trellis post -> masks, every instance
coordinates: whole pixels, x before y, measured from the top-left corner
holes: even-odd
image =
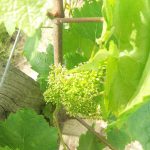
[[[54,36],[54,61],[55,65],[62,64],[63,56],[63,52],[62,48],[63,50],[62,46],[63,48],[62,44],[63,24],[60,22],[56,20],[54,30],[55,35]],[[63,0],[54,0],[55,6],[56,17],[61,18],[65,17],[64,16],[63,5]]]

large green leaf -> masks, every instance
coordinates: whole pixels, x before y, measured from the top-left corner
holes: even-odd
[[[88,60],[91,56],[94,53],[98,50],[98,46],[96,43],[96,38],[100,37],[102,29],[102,23],[92,23],[88,22],[90,23],[84,23],[76,24],[78,23],[70,24],[70,25],[69,29],[64,29],[64,33],[63,37],[64,41],[64,46],[63,46],[65,57],[66,62],[67,66],[69,69],[72,68],[82,62],[84,62]],[[101,17],[101,11],[102,1],[100,0],[96,1],[98,0],[89,1],[91,0],[85,0],[83,6],[80,8],[75,8],[73,11],[73,18],[88,17]],[[69,55],[71,55],[72,60],[71,65],[67,64],[68,63],[70,63],[70,59]],[[78,56],[78,57],[75,56],[79,55]],[[69,45],[68,43],[69,40]]]
[[[92,51],[96,51],[98,48],[93,41],[89,40],[90,39],[83,38],[76,32],[71,29],[67,29],[69,30],[65,30],[63,36],[63,42],[64,58],[66,66],[68,69],[72,69],[73,67],[78,65],[79,63],[88,61],[89,57],[90,58]],[[68,43],[69,40],[69,45]]]
[[[119,117],[117,121],[113,124],[108,127],[108,138],[111,144],[119,150],[124,150],[125,146],[133,141],[138,141],[141,143],[144,150],[149,150],[150,148],[150,135],[149,137],[150,129],[150,108],[150,97],[145,97],[142,103],[139,104],[127,111]]]
[[[74,18],[87,17],[102,17],[101,10],[102,4],[102,0],[92,0],[94,1],[89,0],[85,0],[84,3],[84,4],[81,8],[77,8],[73,10],[73,16]],[[95,42],[95,39],[99,37],[100,37],[100,36],[102,29],[102,23],[92,23],[88,22],[90,23],[74,24],[71,25],[71,26],[73,30],[76,30],[79,35],[80,33],[80,36],[85,37],[83,38],[89,39]]]
[[[142,0],[136,1],[132,0],[127,2],[125,0],[119,1],[121,0],[106,0],[104,6],[104,10],[107,23],[107,30],[114,28],[114,31],[111,39],[114,43],[110,42],[110,50],[112,54],[109,59],[107,65],[106,81],[105,90],[105,100],[106,107],[108,112],[112,111],[114,115],[119,115],[123,111],[127,104],[131,105],[130,103],[137,94],[141,89],[143,87],[145,78],[147,75],[149,69],[146,67],[149,63],[150,41],[150,19],[149,15],[150,11],[149,6],[149,1]],[[141,100],[143,99],[134,99],[134,104]]]
[[[49,127],[48,123],[46,122],[42,116],[37,115],[34,111],[28,110],[20,110],[15,114],[11,114],[6,121],[2,122],[0,122],[0,146],[5,147],[3,146],[8,146],[12,148],[13,149],[15,149],[19,148],[21,150],[56,150],[58,146],[57,143],[57,129],[52,127]]]
[[[79,141],[79,145],[77,149],[78,150],[86,150],[84,149],[89,150],[101,150],[105,147],[100,143],[99,142],[96,136],[94,135],[89,131],[87,131],[86,134],[82,134],[80,137]]]
[[[131,34],[133,34],[133,29],[134,30],[138,30],[140,29],[142,24],[144,24],[144,19],[149,19],[144,15],[148,15],[148,11],[149,4],[148,0],[139,0],[135,2],[134,0],[129,0],[131,1],[126,2],[126,0],[118,1],[120,0],[108,0],[104,1],[104,7],[103,11],[107,25],[107,30],[112,30],[110,29],[114,28],[114,32],[113,36],[116,38],[119,49],[124,51],[124,49],[128,50],[132,50],[133,47],[132,46],[131,40],[133,40],[133,35],[131,37]],[[143,17],[145,18],[142,18]]]
[[[119,116],[115,122],[109,126],[107,131],[108,135],[108,139],[113,146],[119,150],[123,150],[125,146],[133,141],[139,141],[142,145],[144,150],[149,150],[150,148],[149,128],[150,120],[149,116],[150,94],[150,87],[149,89],[150,81],[150,40],[150,20],[149,11],[150,5],[149,1],[145,0],[134,1],[132,0],[127,2],[124,0],[121,1],[117,0],[106,0],[105,3],[105,15],[107,22],[107,29],[108,31],[114,28],[114,31],[110,40],[114,42],[109,42],[109,49],[111,53],[107,63],[106,81],[105,88],[105,103],[107,110],[108,114],[111,112],[117,116]]]
[[[50,1],[46,0],[24,0],[1,0],[0,3],[0,22],[4,22],[5,25],[8,32],[11,34],[14,32],[16,27],[17,27],[23,30],[26,34],[31,35],[35,32],[35,29],[37,29],[45,19],[46,17],[46,13],[49,6],[50,9]]]

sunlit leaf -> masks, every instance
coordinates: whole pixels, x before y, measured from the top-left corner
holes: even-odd
[[[32,150],[40,150],[42,149],[47,150],[51,149],[52,150],[56,150],[58,146],[57,143],[57,129],[52,127],[49,127],[48,123],[46,122],[42,116],[37,115],[34,111],[28,110],[20,110],[15,114],[11,114],[8,118],[8,119],[3,122],[0,122],[0,146],[8,146],[14,149],[27,150],[31,149]]]
[[[0,3],[0,22],[4,22],[6,28],[10,35],[14,32],[16,27],[22,29],[26,34],[30,36],[34,34],[35,30],[41,25],[46,18],[46,13],[48,8],[52,8],[50,6],[50,1],[46,0],[27,0],[1,0]]]

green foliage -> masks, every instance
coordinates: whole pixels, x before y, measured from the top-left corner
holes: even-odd
[[[130,0],[129,2],[126,2],[126,0],[118,1],[120,0],[106,0],[104,3],[104,14],[107,24],[107,29],[110,30],[111,30],[111,28],[115,27],[113,35],[115,38],[120,51],[124,51],[125,49],[129,51],[133,49],[133,45],[132,42],[139,42],[135,39],[137,39],[135,32],[137,31],[137,34],[144,33],[143,37],[147,38],[144,35],[148,34],[144,32],[144,31],[146,27],[146,22],[149,23],[145,20],[149,19],[149,3],[148,1],[140,0],[135,2],[134,0]],[[143,30],[141,27],[143,24]],[[138,40],[140,40],[141,36],[140,36]]]
[[[6,146],[7,147],[0,147],[0,150],[20,150],[18,149],[10,149],[10,148]]]
[[[111,54],[107,64],[108,64],[107,68],[105,90],[106,93],[105,102],[107,109],[108,114],[111,112],[117,116],[124,111],[125,107],[128,107],[127,104],[130,103],[140,90],[144,84],[146,76],[149,67],[145,67],[149,64],[150,33],[149,12],[149,3],[143,0],[136,1],[136,2],[132,0],[127,3],[125,0],[120,1],[118,0],[112,0],[114,1],[106,0],[104,10],[107,22],[107,30],[109,31],[114,27],[114,31],[112,35],[111,41],[114,41],[108,43]],[[135,100],[139,101],[140,99]],[[111,3],[111,8],[110,6]]]
[[[150,149],[150,145],[149,128],[150,121],[149,117],[150,109],[149,111],[150,103],[150,97],[146,97],[142,100],[145,102],[140,103],[126,112],[122,114],[114,124],[110,125],[107,132],[108,132],[108,138],[111,143],[118,149],[120,150],[124,150],[125,145],[129,143],[131,143],[131,141],[135,141],[136,140],[140,142],[141,143],[144,150],[148,150]]]
[[[82,7],[80,8],[75,8],[73,11],[73,16],[74,18],[87,17],[102,17],[101,11],[102,5],[102,0],[84,0],[84,3]],[[99,38],[101,34],[102,28],[102,23],[93,23],[89,22],[89,23],[76,24],[72,24],[71,26],[73,30],[76,30],[78,34],[84,38],[89,39],[94,42],[95,42],[96,38]]]
[[[76,52],[74,53],[67,53],[64,57],[65,62],[64,62],[67,69],[71,69],[75,67],[75,66],[79,66],[77,65],[81,62],[86,62],[87,60],[87,58],[86,57],[81,55],[80,53]]]
[[[100,23],[92,23],[88,22],[90,23],[83,23],[79,24],[75,23],[76,24],[70,24],[69,29],[64,29],[64,33],[63,38],[64,46],[63,46],[65,57],[65,62],[66,66],[68,69],[72,68],[82,62],[88,61],[88,60],[91,56],[94,53],[98,50],[98,46],[96,43],[96,38],[99,38],[101,34],[102,28],[102,24]],[[75,8],[71,11],[73,12],[72,15],[73,18],[88,17],[101,17],[101,11],[102,1],[100,0],[96,1],[98,0],[89,1],[91,0],[85,0],[83,6],[80,8]],[[71,61],[70,62],[70,57],[73,60]],[[69,41],[69,45],[68,43]]]
[[[89,70],[87,71],[94,70],[98,70],[100,66],[104,66],[103,67],[105,71],[106,69],[107,60],[109,56],[109,52],[106,50],[102,50],[102,49],[98,51],[94,56],[95,57],[93,57],[88,61],[85,63],[81,65],[79,66],[81,67],[76,67],[72,70],[80,71],[82,70],[86,71]],[[104,77],[105,79],[105,75],[104,73]]]
[[[105,20],[102,31],[102,24],[96,23],[70,24],[67,29],[65,25],[63,37],[64,59],[65,67],[59,66],[58,67],[52,66],[49,70],[49,66],[53,64],[53,49],[51,45],[47,48],[46,53],[38,51],[38,47],[41,37],[41,32],[38,28],[44,20],[48,5],[46,0],[42,1],[28,0],[29,1],[9,0],[0,0],[0,22],[3,22],[7,30],[11,34],[14,32],[16,27],[20,28],[30,36],[25,44],[24,53],[34,70],[40,74],[38,79],[42,86],[42,90],[45,91],[47,83],[46,79],[49,73],[48,82],[48,86],[46,92],[44,93],[45,101],[64,107],[70,116],[77,116],[88,118],[100,118],[102,115],[108,121],[107,138],[110,143],[119,150],[123,150],[126,144],[136,140],[140,142],[145,150],[150,150],[149,126],[150,122],[149,116],[150,94],[150,43],[150,2],[147,0],[132,0],[128,1],[124,0],[107,0],[103,1],[103,13]],[[49,128],[41,117],[30,111],[20,111],[16,114],[11,116],[4,122],[0,122],[0,146],[4,147],[7,146],[14,149],[19,148],[20,150],[25,149],[52,149],[56,150],[57,146],[56,142],[57,137],[55,128]],[[85,0],[81,8],[74,8],[72,11],[72,17],[102,17],[101,10],[102,0]],[[87,131],[86,135],[81,135],[78,150],[86,149],[93,150],[103,149],[95,137]],[[47,110],[53,110],[51,103],[44,111],[48,118],[49,114]],[[101,49],[100,50],[95,40],[100,37],[99,41]],[[2,35],[1,44],[5,42]],[[88,62],[78,66],[78,64],[86,61]],[[74,68],[75,65],[79,67]]]
[[[31,35],[35,32],[35,30],[42,24],[46,17],[47,8],[49,7],[50,9],[50,2],[47,0],[38,0],[40,1],[34,0],[27,0],[29,1],[23,0],[1,0],[0,3],[0,23],[2,22],[4,23],[6,28],[10,35],[14,32],[16,27],[22,29],[26,34]]]
[[[107,63],[106,71],[105,96],[105,106],[107,109],[107,113],[109,117],[113,114],[116,117],[114,122],[109,125],[107,132],[109,141],[117,149],[122,150],[126,147],[124,146],[136,140],[141,143],[144,150],[150,149],[149,136],[149,105],[150,91],[149,87],[150,83],[150,73],[149,69],[150,63],[150,57],[149,53],[150,45],[150,20],[149,14],[150,2],[142,0],[136,1],[131,0],[128,3],[124,0],[121,1],[117,0],[107,0],[104,4],[104,12],[106,20],[107,26],[107,32],[114,28],[112,36],[108,42],[110,54]]]
[[[47,103],[43,109],[43,112],[42,112],[44,116],[44,118],[46,118],[49,123],[49,124],[53,126],[54,124],[54,116],[53,112],[55,111],[56,107],[56,106],[51,103]]]
[[[38,29],[35,34],[31,37],[29,37],[26,41],[24,48],[24,54],[28,61],[32,67],[32,69],[36,71],[39,75],[38,76],[38,80],[41,86],[42,91],[45,91],[47,84],[47,79],[49,72],[49,66],[54,63],[53,58],[53,49],[52,45],[49,45],[46,50],[46,52],[40,52],[40,50],[38,48],[40,42],[41,36],[41,31],[42,30]]]
[[[51,68],[48,80],[49,85],[48,88],[44,94],[45,99],[47,102],[51,102],[56,104],[59,105],[63,105],[67,111],[71,116],[80,115],[84,117],[100,117],[100,109],[101,93],[99,93],[103,91],[103,78],[102,80],[103,73],[103,69],[100,68],[100,69],[96,71],[92,70],[88,71],[80,71],[70,70],[70,71],[63,67],[59,66],[57,67],[53,66]]]
[[[35,150],[40,150],[42,149],[47,150],[51,149],[52,150],[56,150],[58,146],[57,143],[57,129],[53,128],[54,127],[49,127],[48,123],[46,123],[46,122],[42,116],[37,115],[34,111],[28,110],[20,110],[15,114],[11,114],[6,121],[0,122],[0,146],[5,147],[3,146],[8,146],[12,148],[12,149],[16,149],[18,148],[21,150],[30,150],[28,149]]]
[[[97,138],[96,138],[94,134],[89,131],[87,131],[86,134],[82,134],[80,137],[79,141],[79,145],[77,149],[78,150],[86,150],[84,149],[89,150],[102,150],[102,148],[104,148],[102,144],[100,143],[99,142]]]

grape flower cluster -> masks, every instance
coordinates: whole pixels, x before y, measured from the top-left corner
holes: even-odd
[[[51,102],[57,105],[61,105],[65,108],[67,113],[71,116],[75,116],[77,115],[82,117],[91,118],[96,117],[96,118],[100,117],[101,111],[100,106],[100,102],[102,98],[101,94],[103,90],[103,83],[104,69],[92,70],[83,71],[79,70],[75,71],[68,70],[60,65],[58,66],[51,66],[49,75],[48,80],[48,87],[44,94],[45,101],[47,102]]]

